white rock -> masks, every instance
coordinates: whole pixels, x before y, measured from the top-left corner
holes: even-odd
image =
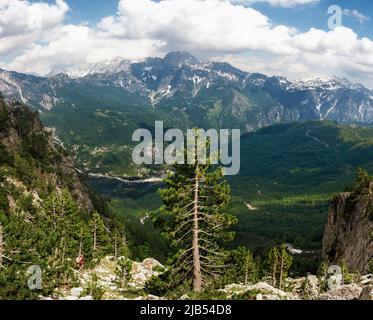
[[[254,285],[250,285],[248,286],[235,284],[227,285],[222,291],[226,293],[228,298],[236,294],[243,294],[250,291],[259,291],[262,295],[263,300],[299,300],[298,296],[290,292],[285,292],[276,288],[275,288],[265,282],[261,282]]]
[[[295,279],[289,279],[289,283],[292,288],[293,293],[303,297],[304,298],[312,300],[317,298],[319,295],[319,280],[316,276],[312,275],[309,275],[309,276],[301,278]]]
[[[339,288],[333,289],[327,292],[320,295],[318,299],[321,300],[354,300],[359,298],[362,291],[362,287],[361,287],[356,284],[351,284],[347,285],[344,285]]]
[[[373,285],[369,285],[369,286],[364,287],[360,295],[359,300],[367,300],[372,301],[373,299]]]
[[[82,294],[83,290],[83,288],[82,287],[78,287],[76,288],[72,288],[70,291],[70,295],[73,296],[78,297]]]
[[[372,283],[373,283],[373,275],[371,274],[366,275],[361,277],[361,282],[359,282],[363,285],[366,285]]]
[[[62,299],[64,300],[68,300],[73,301],[78,300],[80,299],[76,296],[66,296]]]

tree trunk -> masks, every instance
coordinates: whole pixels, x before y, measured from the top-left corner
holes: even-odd
[[[62,258],[62,263],[63,265],[65,261],[66,247],[66,242],[64,237],[62,240],[63,245]]]
[[[281,252],[281,257],[280,272],[279,287],[280,290],[282,290],[283,284],[283,275],[284,259],[284,254],[285,253]]]
[[[115,260],[117,260],[118,252],[117,240],[117,236],[115,236],[114,239],[114,254]]]
[[[275,260],[273,266],[272,281],[272,286],[275,287],[276,285],[276,281],[277,283],[276,279],[277,267],[277,257],[276,255]]]
[[[93,236],[93,255],[95,258],[95,254],[97,247],[97,225],[95,221]]]
[[[0,269],[2,268],[3,262],[3,228],[1,222],[0,224]]]
[[[80,238],[79,249],[78,256],[79,258],[82,254],[83,244],[83,229],[81,229],[81,233]]]
[[[193,289],[197,292],[201,291],[202,287],[202,280],[201,267],[199,247],[199,217],[199,171],[197,166],[196,175],[194,197],[193,221],[193,237],[192,241],[193,251]]]
[[[246,260],[246,264],[245,277],[245,287],[248,283],[248,279],[249,267],[249,255]]]

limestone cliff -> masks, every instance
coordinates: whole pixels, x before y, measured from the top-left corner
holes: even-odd
[[[323,241],[323,256],[331,263],[339,263],[344,261],[352,272],[354,270],[365,273],[369,271],[369,266],[373,256],[373,180],[367,177],[350,193],[344,193],[338,196],[333,201],[329,213]]]
[[[7,103],[0,97],[0,191],[9,201],[10,209],[14,203],[14,192],[10,191],[16,189],[20,192],[32,196],[34,201],[38,201],[40,195],[45,193],[52,189],[57,190],[68,189],[82,209],[89,211],[93,211],[93,205],[90,197],[88,188],[82,182],[75,168],[74,163],[67,155],[64,149],[55,142],[51,134],[46,131],[39,119],[38,114],[22,104],[16,103]]]

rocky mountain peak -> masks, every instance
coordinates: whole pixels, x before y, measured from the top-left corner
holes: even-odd
[[[171,52],[166,55],[163,60],[164,61],[169,63],[173,66],[177,68],[179,68],[184,65],[188,65],[190,66],[197,65],[199,62],[196,58],[187,52],[179,51],[177,52]]]
[[[314,90],[318,89],[331,91],[341,89],[364,90],[369,90],[361,84],[357,84],[353,83],[346,78],[341,78],[334,76],[330,77],[315,77],[307,79],[303,79],[293,82],[290,87],[293,89],[308,90]]]
[[[46,75],[47,78],[49,78],[64,74],[68,76],[72,79],[76,79],[85,77],[90,75],[97,74],[103,74],[110,73],[115,74],[120,72],[129,70],[131,63],[129,60],[124,59],[120,57],[117,57],[111,60],[104,60],[98,63],[88,63],[84,64],[78,69],[59,67],[54,68],[51,72]]]

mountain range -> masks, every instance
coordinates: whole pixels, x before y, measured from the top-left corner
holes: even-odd
[[[248,131],[253,131],[259,128],[277,123],[314,120],[331,120],[346,124],[356,123],[361,124],[373,124],[373,92],[362,85],[352,83],[346,79],[340,79],[336,77],[310,79],[291,82],[285,78],[241,71],[227,63],[211,62],[202,62],[186,52],[172,52],[161,58],[148,58],[141,62],[134,63],[118,58],[100,63],[83,65],[80,70],[55,69],[45,77],[0,70],[0,90],[6,98],[19,100],[39,110],[49,110],[59,106],[78,106],[82,104],[97,107],[100,102],[100,95],[119,104],[139,105],[145,108],[151,108],[171,114],[173,119],[186,126],[191,124],[206,127],[236,127]]]
[[[155,120],[163,120],[166,128],[174,127],[184,129],[198,126],[204,128],[238,128],[242,129],[241,150],[241,173],[229,180],[232,187],[232,200],[230,210],[239,218],[235,245],[246,245],[254,248],[278,240],[290,242],[302,248],[320,248],[329,200],[333,194],[342,190],[353,181],[357,166],[362,166],[373,173],[373,129],[369,128],[373,123],[373,92],[361,85],[336,77],[311,79],[292,82],[282,77],[269,77],[262,74],[244,72],[226,63],[202,62],[185,52],[173,52],[162,58],[149,58],[136,63],[120,59],[82,67],[78,70],[57,69],[43,77],[0,70],[0,91],[6,99],[20,101],[39,111],[43,124],[53,130],[56,139],[75,155],[79,169],[101,178],[91,180],[91,185],[102,194],[114,199],[111,205],[115,213],[126,218],[126,223],[132,242],[139,244],[148,243],[160,258],[165,250],[148,218],[147,212],[158,208],[161,204],[156,191],[158,185],[138,184],[129,186],[125,179],[146,178],[158,175],[163,168],[134,166],[131,158],[132,134],[138,128],[154,129]],[[115,179],[105,178],[105,175],[119,177]]]

